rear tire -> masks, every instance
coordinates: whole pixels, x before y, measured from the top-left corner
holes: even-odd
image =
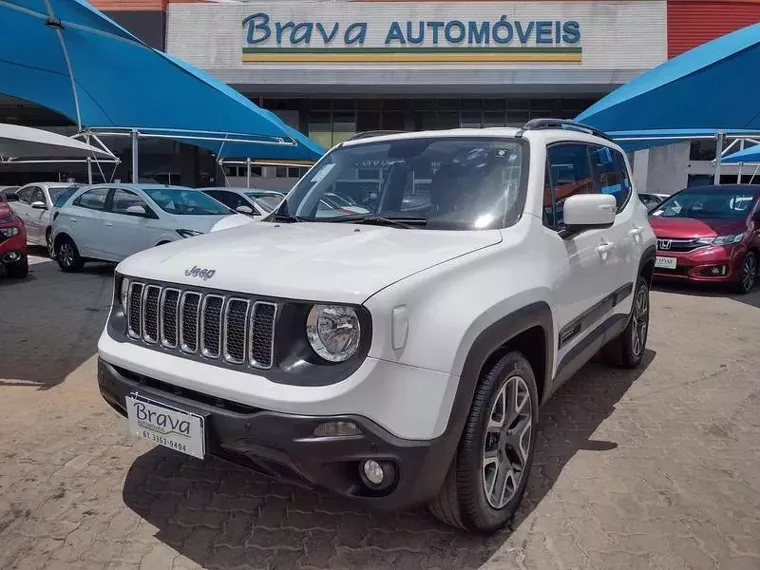
[[[84,267],[84,261],[81,257],[77,248],[73,241],[68,237],[61,237],[56,246],[56,259],[62,272],[78,272]]]
[[[646,279],[640,276],[637,283],[634,293],[631,313],[628,324],[622,333],[602,348],[602,357],[608,365],[621,368],[636,368],[640,364],[644,354],[648,335],[649,313],[649,285]]]
[[[488,533],[501,529],[510,521],[519,506],[525,491],[534,455],[538,415],[538,398],[535,377],[529,362],[519,352],[509,352],[485,372],[478,383],[470,412],[454,459],[437,498],[428,506],[432,514],[446,524],[473,532]]]
[[[758,257],[754,252],[748,251],[745,255],[740,268],[739,280],[734,285],[735,292],[741,294],[746,294],[750,292],[754,286],[756,281],[758,270]]]
[[[20,261],[10,264],[6,266],[6,272],[8,277],[14,279],[22,279],[27,277],[29,269],[27,257],[22,257],[24,258]]]

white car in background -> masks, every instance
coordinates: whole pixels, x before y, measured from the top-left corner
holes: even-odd
[[[228,207],[200,191],[192,188],[151,184],[100,184],[82,188],[73,194],[59,210],[53,223],[52,238],[55,259],[64,272],[80,271],[86,261],[120,261],[133,254],[148,248],[209,232],[216,223],[225,218],[237,216]]]
[[[11,192],[6,192],[6,197],[13,211],[24,221],[27,232],[27,245],[47,246],[51,252],[51,244],[50,240],[54,209],[58,205],[80,187],[70,183],[41,182],[28,184]]]

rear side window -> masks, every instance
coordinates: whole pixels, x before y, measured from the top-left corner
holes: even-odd
[[[108,188],[95,188],[84,193],[74,200],[73,204],[80,207],[96,210],[105,210],[106,203],[109,190]]]
[[[544,219],[547,226],[557,230],[564,229],[563,212],[563,204],[568,197],[576,195],[593,193],[597,192],[592,172],[588,144],[562,143],[550,146],[547,150],[547,171],[546,175],[549,179],[548,188],[545,189],[544,207]],[[550,191],[553,209],[547,205],[550,195]]]
[[[628,201],[632,191],[632,186],[627,171],[625,161],[621,153],[608,147],[602,146],[593,147],[591,154],[594,166],[596,170],[599,182],[599,191],[603,194],[608,194],[615,197],[617,205],[617,211],[619,212],[624,208]]]

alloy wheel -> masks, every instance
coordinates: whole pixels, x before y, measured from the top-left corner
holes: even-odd
[[[530,393],[524,379],[515,375],[508,378],[501,386],[492,405],[487,425],[483,448],[482,469],[483,486],[486,498],[491,507],[498,510],[504,508],[513,498],[517,492],[528,462],[532,424],[532,406]]]
[[[632,332],[633,354],[637,357],[641,354],[646,344],[648,321],[649,301],[648,288],[642,285],[637,292],[634,301],[632,320]]]
[[[51,259],[55,259],[55,253],[50,234],[48,233],[46,237],[46,243],[47,247],[48,255]]]
[[[750,291],[754,285],[757,273],[757,258],[753,255],[747,255],[744,260],[741,270],[741,275],[740,275],[742,287],[745,291]]]
[[[74,253],[72,245],[68,242],[64,242],[59,249],[59,254],[62,264],[67,267],[71,267],[74,262]]]

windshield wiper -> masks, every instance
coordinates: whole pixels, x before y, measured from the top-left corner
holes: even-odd
[[[377,216],[367,216],[353,221],[353,223],[370,225],[387,226],[408,229],[427,225],[427,218],[409,218],[403,217],[393,218]]]
[[[300,217],[289,214],[273,213],[271,216],[272,221],[276,222],[293,223],[306,221]]]

